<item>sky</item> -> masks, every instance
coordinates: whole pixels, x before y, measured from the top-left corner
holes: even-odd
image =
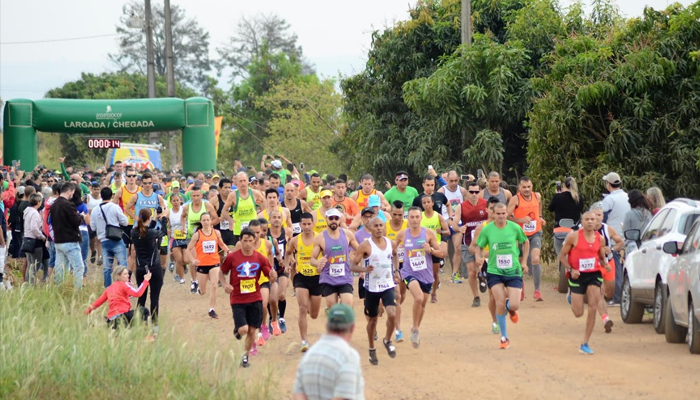
[[[41,99],[47,91],[80,78],[81,72],[103,73],[116,70],[116,66],[108,59],[108,54],[118,52],[117,36],[71,41],[55,41],[61,39],[115,34],[125,0],[0,0],[0,98],[7,100],[15,98]],[[267,0],[263,1],[221,0],[171,0],[171,4],[184,8],[187,16],[196,19],[201,27],[210,32],[210,51],[215,58],[215,48],[228,43],[240,16],[274,13],[287,20],[296,34],[305,56],[322,76],[352,75],[363,70],[371,43],[371,34],[398,21],[408,19],[408,7],[416,0],[356,0],[349,2],[322,0]],[[626,17],[641,16],[645,4],[661,10],[673,2],[667,0],[617,0],[617,5]],[[9,44],[9,42],[44,41],[40,43]],[[572,0],[559,0],[562,7],[570,4]],[[692,4],[692,0],[679,0],[682,5]],[[159,0],[152,0],[153,5],[162,4]]]

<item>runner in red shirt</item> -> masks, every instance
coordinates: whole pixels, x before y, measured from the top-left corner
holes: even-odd
[[[226,292],[230,294],[230,299],[234,322],[234,336],[239,340],[246,335],[245,352],[242,358],[241,367],[249,367],[248,356],[257,335],[256,330],[261,327],[263,313],[259,279],[263,272],[272,281],[276,281],[277,275],[265,256],[256,251],[255,243],[257,238],[255,232],[248,228],[243,228],[240,237],[241,249],[229,254],[225,259],[219,273],[219,279]],[[229,282],[226,282],[226,275],[231,272]]]
[[[569,233],[566,238],[559,258],[570,276],[569,283],[572,299],[571,303],[572,311],[577,319],[584,314],[584,295],[588,295],[588,314],[583,342],[580,347],[580,353],[590,355],[595,354],[589,347],[588,342],[593,331],[598,307],[600,303],[601,287],[603,280],[601,272],[601,265],[609,271],[610,267],[606,260],[603,237],[596,229],[597,221],[596,215],[589,211],[582,215],[582,224],[583,228]],[[600,317],[605,321],[607,314]]]

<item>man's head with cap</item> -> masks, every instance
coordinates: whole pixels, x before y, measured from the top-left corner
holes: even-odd
[[[615,172],[610,172],[604,176],[603,179],[606,183],[606,186],[610,192],[611,191],[621,188],[621,178],[619,174]]]
[[[349,305],[340,303],[335,305],[329,310],[327,323],[326,327],[329,334],[346,334],[351,335],[354,329],[355,321],[355,314],[353,309]]]
[[[405,189],[408,185],[408,173],[404,171],[398,171],[395,176],[395,184],[401,189]]]
[[[273,160],[271,163],[271,167],[275,170],[279,170],[282,168],[282,164],[280,160]]]
[[[379,195],[373,194],[375,195],[370,195],[368,199],[368,207],[380,207],[381,205]]]
[[[326,211],[325,215],[327,222],[328,228],[334,231],[340,226],[340,221],[343,216],[341,212],[336,208],[331,208]]]

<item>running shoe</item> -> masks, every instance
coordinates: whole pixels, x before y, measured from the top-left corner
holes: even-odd
[[[463,281],[460,276],[459,273],[453,273],[451,276],[451,281],[452,283],[456,283],[460,284],[464,282]]]
[[[265,344],[265,340],[260,332],[259,334],[258,332],[258,337],[256,342],[254,345],[255,348],[255,344],[259,345],[260,346],[264,346]]]
[[[502,336],[500,340],[500,344],[499,348],[502,349],[508,349],[509,347],[510,342],[508,338],[503,337]]]
[[[413,328],[411,332],[411,336],[410,340],[412,344],[412,346],[416,349],[419,347],[420,343],[419,333],[417,330],[413,330]]]
[[[179,276],[175,275],[174,274],[173,279],[174,281],[178,283],[180,282],[180,280]]]
[[[394,345],[393,345],[391,341],[386,341],[384,338],[382,341],[384,346],[386,349],[390,358],[395,358],[396,356],[396,349]]]
[[[614,325],[613,321],[609,318],[607,318],[604,325],[605,331],[607,333],[611,333],[613,325]]]
[[[518,323],[519,319],[519,315],[517,311],[513,311],[509,310],[508,311],[510,315],[510,318],[513,323]]]
[[[252,356],[256,356],[258,353],[258,351],[256,343],[253,343],[253,345],[251,351],[248,353]]]
[[[535,290],[533,296],[533,298],[536,302],[540,302],[544,300],[543,299],[539,290]]]
[[[609,307],[619,307],[620,305],[619,303],[614,301],[615,300],[610,300],[605,304]]]
[[[493,334],[498,334],[500,333],[500,329],[498,323],[494,322],[492,324],[492,330],[491,330]]]
[[[471,306],[474,307],[480,307],[481,303],[480,300],[480,296],[479,298],[478,296],[474,298]]]
[[[191,284],[190,290],[191,294],[196,294],[198,290],[198,282],[196,281],[192,281]]]
[[[267,325],[263,325],[261,331],[262,337],[265,341],[269,340],[269,339],[271,335],[268,329],[268,327]]]
[[[284,318],[279,318],[279,327],[282,334],[286,333],[287,332],[287,328],[286,323]]]
[[[487,289],[487,283],[486,278],[484,275],[480,273],[478,276],[479,285],[479,289],[481,293],[486,293]]]
[[[279,324],[276,320],[271,323],[272,327],[272,333],[274,336],[278,336],[281,334],[281,330],[280,329]]]
[[[250,366],[250,364],[248,360],[248,356],[243,354],[241,362],[241,367],[246,368]]]
[[[171,262],[170,261],[168,269],[169,271],[169,272],[173,273],[174,271],[174,264],[175,263]]]
[[[217,313],[212,309],[211,309],[208,314],[212,319],[218,319],[219,317]]]
[[[432,294],[431,295],[431,303],[436,303],[438,302],[437,297],[435,293],[434,293]]]
[[[238,340],[241,340],[242,338],[242,337],[238,331],[238,330],[234,328],[233,335],[234,333],[234,337]]]
[[[302,353],[305,353],[309,348],[309,344],[306,340],[302,340],[301,343],[300,349]]]
[[[179,278],[179,284],[185,284],[186,282],[184,278]]]
[[[96,250],[92,250],[91,253],[90,259],[90,263],[95,264],[96,262]]]
[[[188,273],[188,266],[186,265],[183,266],[184,270],[184,273]]]
[[[403,342],[404,340],[403,332],[400,330],[396,330],[395,333],[395,341],[398,343]]]
[[[594,353],[594,351],[589,347],[588,343],[585,343],[581,345],[579,351],[581,354],[588,355],[593,355]]]
[[[374,365],[378,365],[379,361],[376,354],[376,349],[369,349],[369,360],[370,364]]]

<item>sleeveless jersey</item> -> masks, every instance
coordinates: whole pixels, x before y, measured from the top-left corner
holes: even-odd
[[[223,231],[231,231],[231,225],[230,221],[225,220],[221,217],[219,224],[215,225],[214,228]],[[218,193],[218,209],[216,210],[218,215],[222,215],[222,211],[226,200],[222,198],[223,197]],[[230,207],[226,212],[233,218],[233,207]]]
[[[94,207],[99,206],[102,202],[101,196],[97,199],[93,199],[92,195],[86,195],[87,199],[86,204],[89,211],[91,212]]]
[[[437,212],[433,212],[433,216],[429,218],[425,216],[425,212],[422,213],[421,227],[427,228],[432,230],[436,233],[438,242],[441,241],[441,234],[439,233],[442,229],[439,218],[439,214]]]
[[[578,240],[576,246],[572,248],[568,255],[568,260],[571,268],[577,270],[581,273],[592,273],[600,270],[600,264],[598,258],[599,251],[601,247],[600,235],[596,232],[594,242],[592,243],[587,242],[585,238],[583,228],[578,231]]]
[[[278,210],[283,217],[282,223],[282,227],[285,228],[287,228],[287,222],[285,217],[284,219],[284,215],[281,205],[280,207],[279,205]],[[267,210],[263,210],[262,213],[264,218],[268,220],[268,228],[270,219],[269,214]]]
[[[183,211],[183,207],[181,206],[178,212],[173,211],[171,208],[168,216],[169,220],[169,224],[171,229],[171,238],[178,240],[184,240],[187,236],[187,232],[183,232],[181,221],[181,216]]]
[[[279,254],[283,260],[286,255],[286,251],[287,241],[285,230],[281,228],[281,233],[279,237],[272,241],[273,245],[273,253],[275,256]],[[274,257],[274,265],[275,269],[279,272],[284,270],[284,265],[281,265],[277,257]],[[277,246],[275,248],[275,241],[277,242]]]
[[[386,227],[386,235],[391,241],[396,240],[396,237],[400,231],[407,229],[407,220],[403,218],[401,228],[396,231],[393,230],[390,222],[387,222]],[[403,262],[405,251],[403,244],[400,244],[397,248],[397,257],[401,265]]]
[[[444,186],[444,194],[448,201],[447,205],[451,207],[454,215],[456,215],[459,211],[460,204],[465,201],[460,187],[458,186],[454,192],[449,190],[448,186]]]
[[[156,208],[159,207],[158,195],[154,191],[150,196],[146,196],[141,192],[136,193],[137,199],[134,208],[134,213],[137,217],[142,209],[150,209],[152,213],[152,216],[155,220],[156,212]],[[157,220],[156,226],[160,226],[160,224]]]
[[[364,228],[362,228],[357,231],[354,235],[358,243],[362,243],[363,242],[371,237],[371,234]]]
[[[603,222],[601,227],[597,232],[601,234],[605,240],[605,243],[601,245],[612,247],[611,245],[611,241],[608,226],[608,224],[604,223]],[[607,262],[613,259],[613,256],[612,251],[611,253],[606,255]]]
[[[257,251],[261,254],[267,259],[268,255],[268,252],[266,246],[266,240],[260,239],[260,246],[255,250]],[[261,285],[267,282],[269,282],[269,278],[261,271],[261,274],[259,278],[258,283]],[[274,249],[274,244],[273,247]]]
[[[532,221],[526,224],[520,223],[519,224],[527,236],[531,236],[541,231],[541,224],[539,220],[540,216],[540,204],[534,191],[530,201],[526,201],[520,193],[517,194],[518,198],[518,204],[513,213],[514,218],[522,218],[529,216]]]
[[[292,209],[288,208],[284,202],[282,203],[284,207],[289,209],[290,212],[290,216],[292,223],[293,232],[293,236],[297,236],[301,233],[301,229],[300,225],[302,212],[303,213],[301,205],[301,200],[297,199],[296,202],[296,207]]]
[[[197,258],[200,267],[211,266],[216,266],[219,264],[220,260],[218,253],[218,243],[216,231],[212,229],[211,235],[206,235],[203,230],[199,230],[199,237],[195,247]]]
[[[483,198],[487,200],[492,197],[494,197],[498,198],[499,202],[504,203],[502,204],[507,204],[507,200],[504,189],[499,187],[499,192],[497,195],[493,195],[488,192],[488,188],[484,190]]]
[[[386,248],[383,250],[376,245],[372,239],[368,240],[371,247],[371,252],[370,256],[364,259],[364,266],[372,265],[374,267],[372,272],[366,274],[365,283],[366,289],[373,293],[379,293],[396,287],[393,277],[392,246],[391,242],[387,237],[382,238],[386,244]]]
[[[377,194],[376,193],[376,189],[373,189],[371,193],[367,195],[365,195],[361,188],[358,192],[358,194],[356,202],[360,210],[368,206],[368,202],[369,196]]]
[[[462,226],[466,226],[466,230],[463,236],[463,245],[469,246],[473,240],[475,228],[488,219],[487,207],[488,201],[482,198],[478,198],[476,205],[472,205],[469,201],[462,202],[460,208],[460,219],[462,223]]]
[[[194,235],[194,223],[201,221],[201,215],[205,212],[206,208],[203,201],[199,210],[194,212],[193,207],[193,203],[188,204],[187,225],[187,237],[190,238]]]
[[[236,190],[236,204],[233,212],[234,224],[233,231],[234,235],[240,235],[242,229],[247,227],[250,221],[257,218],[256,205],[253,195],[252,189],[248,188],[248,196],[245,200],[240,197],[240,191]]]
[[[316,234],[321,234],[319,233],[324,232],[327,227],[327,222],[325,218],[325,215],[321,215],[320,210],[316,210],[316,219],[315,224],[313,229]]]
[[[405,248],[405,254],[403,260],[403,267],[401,270],[401,278],[405,279],[410,276],[415,278],[422,283],[427,284],[434,282],[432,257],[427,253],[423,247],[427,241],[426,228],[422,227],[420,233],[417,237],[412,236],[409,228],[406,232],[403,244]]]
[[[320,187],[318,192],[313,192],[310,187],[307,187],[307,197],[306,199],[307,203],[313,203],[313,207],[312,205],[311,208],[314,212],[315,211],[321,207],[320,194],[321,189]]]
[[[324,255],[328,260],[326,266],[321,270],[319,282],[325,284],[336,286],[348,284],[352,285],[353,277],[349,267],[349,259],[348,242],[344,230],[339,229],[339,238],[335,239],[331,238],[327,230],[323,231],[325,246]]]
[[[319,275],[317,268],[311,265],[310,263],[313,247],[313,238],[310,244],[305,244],[301,235],[297,239],[296,264],[297,264],[296,268],[298,273],[300,273],[305,276],[315,276]]]
[[[119,200],[119,205],[122,209],[122,211],[126,211],[125,209],[126,203],[127,205],[132,197],[140,192],[142,188],[138,187],[135,192],[129,191],[126,185],[122,185],[122,189],[121,196]],[[127,215],[128,222],[129,226],[134,224],[134,220]]]

